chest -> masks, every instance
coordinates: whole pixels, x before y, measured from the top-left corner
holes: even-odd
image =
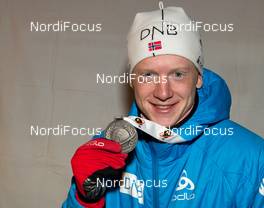
[[[127,167],[123,174],[121,181],[120,188],[107,193],[107,207],[114,207],[139,208],[170,208],[179,207],[183,208],[198,207],[232,207],[232,197],[233,192],[230,188],[230,181],[206,155],[197,152],[194,155],[190,154],[183,157],[165,162],[156,158],[146,161],[145,160],[143,165],[140,160],[135,157]]]

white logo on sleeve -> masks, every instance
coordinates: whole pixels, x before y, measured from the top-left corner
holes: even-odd
[[[189,200],[193,200],[195,198],[195,194],[194,192],[195,186],[191,179],[190,180],[187,176],[187,172],[188,171],[184,170],[183,171],[177,185],[175,193],[172,198],[172,201],[178,201]]]
[[[124,172],[122,178],[122,183],[120,186],[120,192],[126,194],[130,195],[135,198],[138,199],[139,204],[144,204],[144,194],[143,196],[144,190],[144,183],[143,181],[138,179],[136,175],[126,172]]]
[[[264,178],[263,178],[259,188],[259,192],[263,197],[264,195]]]

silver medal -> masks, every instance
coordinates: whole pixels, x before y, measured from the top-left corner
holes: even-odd
[[[135,147],[138,139],[138,135],[136,129],[129,123],[121,118],[118,118],[111,122],[107,127],[105,131],[105,138],[115,141],[121,144],[123,153],[128,153],[132,151]]]

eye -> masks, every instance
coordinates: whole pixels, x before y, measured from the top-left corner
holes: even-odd
[[[171,78],[175,80],[180,80],[184,78],[186,74],[186,72],[182,71],[178,71],[178,70],[174,72],[170,75],[170,79]]]
[[[147,77],[155,76],[154,75],[154,74],[150,72],[145,72],[147,73],[143,73],[142,76]]]
[[[175,76],[177,77],[181,77],[183,74],[180,72],[175,72]]]
[[[148,83],[148,84],[156,82],[156,80],[158,80],[159,75],[157,73],[149,71],[144,71],[146,72],[142,72],[139,77],[138,80],[140,83]]]
[[[185,73],[180,71],[176,71],[178,72],[174,72],[174,78],[177,79],[182,79],[184,77]]]

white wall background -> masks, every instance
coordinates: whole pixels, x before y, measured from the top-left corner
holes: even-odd
[[[115,117],[126,113],[130,104],[129,88],[121,85],[96,85],[96,72],[120,74],[126,70],[126,35],[136,12],[157,9],[157,1],[127,0],[80,0],[76,1],[54,0],[41,1],[37,0],[0,0],[0,179],[0,208],[36,208],[59,207],[66,196],[71,176],[70,159],[76,148],[90,137],[74,136],[30,136],[30,125],[38,125],[44,127],[54,127],[59,124],[75,126],[96,127],[104,127]],[[264,114],[263,78],[264,74],[264,35],[263,0],[243,0],[227,1],[204,0],[198,1],[193,0],[179,1],[166,0],[164,6],[182,6],[190,15],[198,20],[209,23],[234,23],[235,32],[202,32],[205,49],[206,66],[214,70],[225,78],[231,90],[233,96],[232,119],[264,136],[263,120]],[[37,21],[45,23],[53,23],[58,20],[89,23],[102,23],[102,32],[30,32],[30,21]]]

